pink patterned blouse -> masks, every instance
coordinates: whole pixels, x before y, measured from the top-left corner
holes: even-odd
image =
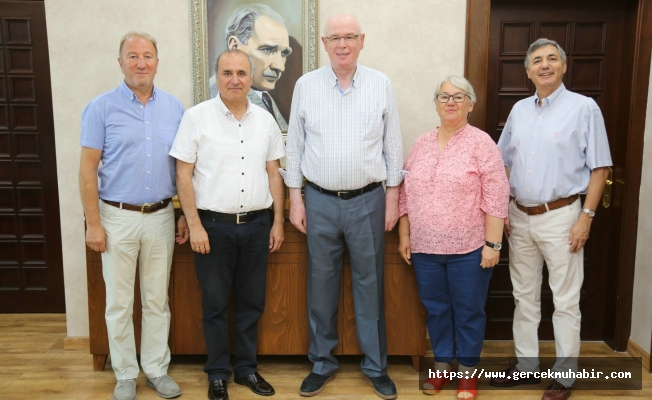
[[[408,155],[404,168],[408,173],[400,187],[399,196],[399,210],[401,216],[408,214],[410,223],[410,236],[411,252],[416,253],[441,254],[464,254],[477,249],[485,244],[485,218],[486,214],[501,218],[507,217],[509,196],[509,186],[500,152],[497,146],[488,134],[467,124],[450,139],[442,153],[438,155],[438,128],[419,137]]]

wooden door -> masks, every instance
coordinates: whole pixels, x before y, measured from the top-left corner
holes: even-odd
[[[65,312],[60,223],[49,63],[44,2],[18,2],[0,1],[0,312]]]
[[[556,41],[566,50],[568,67],[563,81],[567,89],[593,98],[601,108],[605,120],[616,175],[622,174],[626,156],[627,140],[628,112],[623,112],[629,103],[626,98],[630,95],[631,77],[626,74],[626,47],[623,43],[627,38],[625,26],[630,1],[602,1],[532,2],[493,1],[491,5],[487,79],[486,130],[497,142],[514,103],[535,93],[535,87],[527,77],[523,62],[530,43],[542,36]],[[616,297],[617,266],[619,259],[623,204],[623,185],[615,184],[609,209],[599,206],[584,253],[584,282],[581,292],[580,308],[582,315],[582,327],[581,336],[583,340],[612,340]],[[508,266],[508,249],[504,248],[501,255],[501,263],[495,270],[487,303],[487,339],[511,339],[514,304]],[[542,291],[542,317],[539,333],[539,339],[553,340],[552,315],[554,311],[551,292],[547,282],[548,274],[544,266],[544,283]]]

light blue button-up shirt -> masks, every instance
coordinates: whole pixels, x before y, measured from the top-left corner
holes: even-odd
[[[592,170],[599,167],[611,166],[612,162],[605,125],[600,109],[593,99],[570,91],[562,84],[556,91],[541,101],[543,106],[539,107],[537,94],[517,102],[511,111],[498,143],[505,165],[510,168],[510,180],[511,194],[520,203],[526,205],[542,204],[577,194],[586,192]]]
[[[152,96],[144,106],[135,94],[124,82],[119,87],[99,96],[89,103],[82,115],[81,146],[103,151],[98,173],[99,179],[99,195],[102,199],[138,205],[156,202],[172,197],[177,193],[175,181],[175,159],[168,155],[184,112],[183,104],[175,97],[155,87]]]

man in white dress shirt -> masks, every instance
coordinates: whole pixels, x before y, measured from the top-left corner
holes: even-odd
[[[177,159],[177,186],[182,207],[187,219],[197,275],[202,293],[203,326],[208,355],[208,359],[204,369],[209,379],[208,397],[212,400],[228,400],[226,383],[231,375],[227,309],[231,285],[235,286],[235,306],[234,329],[235,355],[232,364],[236,383],[250,387],[254,393],[266,396],[274,394],[274,389],[258,374],[256,358],[259,320],[264,310],[268,254],[279,249],[284,238],[283,227],[284,191],[282,179],[278,171],[280,158],[284,156],[283,138],[277,124],[268,112],[251,104],[246,97],[251,85],[254,69],[249,55],[239,50],[227,50],[218,57],[216,68],[219,96],[190,108],[184,115],[170,154]],[[274,216],[272,223],[268,208],[273,204]]]
[[[314,363],[312,371],[301,385],[300,394],[304,396],[316,396],[333,377],[339,365],[332,353],[338,342],[336,322],[344,245],[348,246],[352,272],[357,338],[364,357],[361,363],[362,370],[378,396],[384,399],[396,399],[396,387],[387,374],[387,357],[383,290],[384,260],[384,232],[392,229],[398,220],[398,187],[402,178],[403,155],[398,113],[389,79],[382,73],[356,63],[365,38],[357,18],[351,15],[335,15],[327,22],[322,40],[330,59],[330,65],[304,75],[297,82],[293,97],[288,135],[286,184],[290,189],[291,204],[290,219],[294,226],[307,235],[308,253],[308,298],[310,333],[309,359]],[[305,189],[305,208],[301,196],[301,186],[304,175],[308,182]],[[387,193],[383,190],[382,181],[386,181]]]

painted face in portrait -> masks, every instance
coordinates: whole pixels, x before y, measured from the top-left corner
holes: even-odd
[[[144,88],[148,89],[153,87],[154,78],[157,72],[158,61],[156,49],[151,41],[139,36],[133,36],[124,42],[120,57],[118,60],[128,86],[134,89],[139,88]]]
[[[330,60],[331,66],[335,69],[341,69],[354,68],[357,64],[357,60],[361,51],[364,47],[364,41],[365,35],[360,32],[360,27],[356,18],[350,15],[338,15],[333,17],[328,21],[326,31],[327,36],[321,38]]]
[[[558,50],[556,46],[551,45],[547,45],[537,49],[531,53],[530,58],[529,65],[526,71],[528,78],[532,80],[538,91],[547,88],[555,89],[560,86],[567,68],[567,64],[563,62]]]
[[[445,127],[457,128],[465,124],[466,124],[468,115],[473,109],[473,104],[465,91],[452,85],[450,82],[446,82],[442,85],[438,95],[448,95],[449,97],[447,102],[443,103],[439,101],[439,99],[436,100],[436,109],[442,124]],[[464,100],[459,103],[455,102],[455,98],[462,99]]]
[[[219,60],[217,72],[217,84],[222,100],[226,103],[238,104],[242,102],[246,102],[247,95],[252,85],[252,78],[250,72],[250,66],[247,57],[241,53],[225,53]]]
[[[247,40],[247,44],[242,43],[237,37],[231,36],[228,41],[228,46],[231,50],[236,48],[245,52],[251,57],[254,65],[253,88],[257,90],[266,91],[273,90],[276,83],[285,69],[286,58],[293,52],[289,45],[289,36],[286,27],[266,16],[260,16],[255,22],[252,36]]]

